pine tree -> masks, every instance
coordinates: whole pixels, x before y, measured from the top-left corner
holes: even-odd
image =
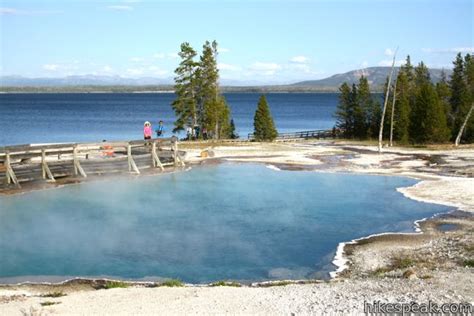
[[[211,133],[215,139],[224,138],[228,137],[228,132],[230,125],[229,119],[230,117],[230,110],[224,98],[220,95],[220,91],[218,83],[219,75],[217,65],[217,41],[212,42],[206,41],[203,47],[203,51],[200,58],[199,69],[199,93],[198,97],[199,103],[198,109],[199,108],[201,115],[201,122],[202,127],[207,129]]]
[[[196,53],[189,43],[182,43],[179,55],[182,59],[175,71],[176,76],[175,79],[175,90],[176,98],[172,104],[177,119],[174,123],[174,127],[173,132],[183,130],[187,126],[193,126],[197,124],[198,117],[196,100],[195,96],[196,92],[196,76],[197,64],[194,60]]]
[[[410,55],[407,55],[405,64],[401,66],[400,72],[401,71],[403,71],[405,74],[407,78],[408,83],[411,84],[413,83],[414,79],[414,71],[412,63],[411,65],[411,60]]]
[[[372,96],[367,78],[362,75],[358,82],[356,104],[355,110],[356,116],[356,137],[361,139],[365,139],[373,134],[372,132],[374,115],[374,100]],[[358,118],[358,113],[360,113],[360,118]]]
[[[336,121],[336,127],[342,131],[344,137],[348,138],[352,137],[353,123],[354,119],[353,116],[353,112],[351,88],[349,86],[345,81],[339,89],[340,93],[339,98],[339,102],[336,111],[335,115]]]
[[[403,144],[408,143],[409,139],[410,110],[409,99],[409,84],[407,76],[405,71],[400,71],[397,78],[397,88],[396,94],[397,96],[395,105],[394,122],[394,139]]]
[[[230,122],[230,129],[229,134],[230,132],[230,138],[233,139],[238,139],[239,137],[240,136],[236,133],[236,129],[235,124],[233,118],[232,118]]]
[[[274,124],[266,98],[263,94],[259,100],[257,108],[255,113],[254,120],[254,134],[255,140],[260,141],[273,141],[277,136],[277,131]]]
[[[447,120],[448,128],[451,130],[453,126],[454,122],[454,118],[451,114],[450,105],[449,99],[450,101],[451,92],[446,78],[446,74],[444,70],[444,68],[441,73],[441,77],[440,81],[436,84],[436,91],[441,104],[443,106]]]
[[[452,134],[456,134],[459,130],[466,115],[469,109],[469,96],[465,74],[465,65],[461,53],[458,53],[454,62],[453,61],[454,66],[450,81],[451,93],[450,101],[451,107],[451,114],[453,117],[452,130],[455,132]]]
[[[427,83],[431,83],[431,80],[429,71],[425,64],[421,61],[415,69],[414,74],[415,72],[414,82],[417,89],[423,86]]]
[[[464,111],[468,111],[464,114],[464,121],[467,119],[465,128],[462,134],[463,140],[469,143],[474,143],[474,115],[472,114],[473,110],[469,109],[474,106],[474,55],[466,54],[464,61],[464,76],[466,81],[468,93],[468,105]],[[469,117],[469,111],[471,111],[471,116]],[[452,135],[455,135],[457,131]]]
[[[410,135],[414,143],[426,143],[443,142],[449,140],[449,131],[447,125],[445,113],[442,105],[440,103],[436,91],[431,83],[424,83],[418,87],[418,91],[416,99],[416,105],[412,112]]]

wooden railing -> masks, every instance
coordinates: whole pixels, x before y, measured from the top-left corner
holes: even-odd
[[[278,140],[301,139],[309,139],[314,138],[318,139],[325,138],[333,138],[334,134],[333,130],[312,130],[310,131],[291,132],[289,133],[278,133],[277,137],[275,138]],[[249,133],[248,136],[248,140],[252,140],[255,138],[253,133]]]
[[[178,141],[176,137],[164,139],[92,143],[76,143],[41,145],[21,145],[0,147],[0,179],[5,178],[5,185],[13,184],[20,188],[20,183],[41,179],[55,182],[58,177],[77,176],[86,178],[90,174],[101,174],[127,172],[139,174],[141,169],[156,168],[163,170],[165,166],[184,166],[183,156],[184,152],[178,152]]]

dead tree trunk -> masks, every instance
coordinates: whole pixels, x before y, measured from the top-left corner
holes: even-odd
[[[397,82],[398,80],[396,79],[394,83],[393,92],[393,98],[391,114],[390,134],[390,139],[389,146],[392,147],[393,145],[393,134],[394,118],[394,114],[396,99],[396,92]]]
[[[474,108],[474,103],[472,103],[469,112],[468,112],[464,121],[459,131],[455,141],[455,144],[456,148],[459,144],[461,139],[461,137],[472,113]]]
[[[393,57],[393,60],[388,82],[386,95],[385,98],[384,103],[381,120],[380,124],[379,135],[378,150],[380,154],[382,150],[383,126],[384,126],[384,118],[385,116],[388,99],[390,88],[391,81],[393,73],[395,62],[396,55],[398,48],[397,49]]]

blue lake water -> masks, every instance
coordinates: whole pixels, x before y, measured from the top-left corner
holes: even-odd
[[[195,168],[187,172],[120,180],[114,179],[69,186],[53,190],[32,192],[24,195],[0,197],[0,282],[8,277],[29,276],[107,276],[136,279],[155,277],[178,278],[187,282],[200,283],[226,279],[251,280],[325,278],[334,267],[331,263],[338,243],[375,233],[390,231],[413,231],[413,221],[449,209],[444,206],[417,202],[406,198],[396,191],[397,187],[414,185],[416,180],[400,177],[321,173],[302,171],[274,171],[262,165],[244,164],[225,164]]]
[[[142,139],[143,123],[147,120],[156,125],[160,119],[165,122],[166,136],[170,136],[175,118],[170,105],[174,98],[173,93],[142,93],[114,94],[110,93],[90,94],[0,94],[0,146],[18,144],[60,142],[92,142],[106,140]],[[333,116],[338,100],[338,94],[316,93],[281,93],[266,95],[278,130],[284,132],[333,128],[335,120]],[[253,130],[253,118],[260,93],[230,93],[225,95],[232,112],[239,135],[244,138]]]

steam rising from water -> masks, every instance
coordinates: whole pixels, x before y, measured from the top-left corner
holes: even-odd
[[[218,165],[204,168],[196,168],[188,172],[141,178],[94,182],[53,190],[0,198],[0,277],[37,275],[66,276],[94,276],[105,275],[125,278],[170,277],[197,283],[226,279],[255,280],[315,277],[326,277],[333,267],[330,263],[339,242],[383,231],[411,230],[413,221],[443,211],[445,207],[416,202],[403,197],[395,188],[415,184],[414,180],[397,177],[365,176],[286,171],[275,172],[260,165]]]

